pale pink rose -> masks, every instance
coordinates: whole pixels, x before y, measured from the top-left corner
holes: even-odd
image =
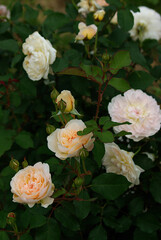
[[[57,129],[47,137],[48,144],[48,148],[55,153],[56,157],[61,158],[59,159],[64,160],[69,157],[78,157],[80,151],[83,147],[89,151],[93,149],[94,144],[93,143],[95,139],[91,137],[94,135],[91,133],[88,134],[83,136],[78,136],[77,133],[79,131],[84,131],[82,130],[86,128],[86,126],[82,120],[72,119],[74,120],[70,120],[66,125],[65,128],[59,129]]]
[[[132,124],[127,124],[114,127],[114,131],[117,133],[124,130],[125,131],[133,133],[130,135],[126,135],[126,137],[132,139],[137,142],[138,141],[142,140],[143,138],[148,137],[153,135],[160,130],[161,120],[161,111],[159,106],[154,98],[148,95],[141,90],[136,90],[132,89],[127,91],[126,91],[122,97],[122,95],[118,95],[112,99],[108,106],[108,110],[111,117],[114,122],[122,123],[127,121]]]
[[[96,3],[101,6],[104,7],[109,6],[109,4],[104,0],[96,0]]]
[[[49,171],[49,165],[45,163],[38,162],[33,166],[28,166],[25,168],[17,172],[10,182],[11,187],[11,191],[13,194],[13,201],[16,202],[24,204],[28,204],[29,207],[33,207],[36,203],[41,203],[42,207],[43,207],[47,208],[49,205],[53,203],[54,199],[50,197],[53,193],[55,188],[54,185],[51,180],[51,175]]]
[[[79,30],[80,30],[78,34],[75,39],[76,40],[85,40],[85,39],[89,40],[93,38],[97,32],[97,26],[93,24],[88,26],[86,26],[86,24],[82,22],[80,22],[78,26]]]
[[[5,17],[10,18],[10,12],[5,5],[0,5],[0,16],[1,16]]]
[[[120,149],[119,146],[114,143],[106,143],[105,146],[105,154],[102,160],[102,164],[105,166],[107,174],[108,173],[116,173],[116,174],[125,176],[129,182],[130,182],[134,185],[138,185],[139,183],[139,179],[140,173],[144,171],[142,168],[136,165],[135,164],[132,159],[134,155],[134,153],[125,151]]]

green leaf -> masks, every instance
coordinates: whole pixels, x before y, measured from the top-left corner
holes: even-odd
[[[19,92],[12,92],[10,95],[11,105],[15,107],[18,107],[21,103],[21,99],[19,94],[17,93]]]
[[[112,6],[116,6],[114,7],[121,8],[122,7],[122,3],[118,0],[107,0],[107,3],[111,5]]]
[[[92,65],[86,65],[82,64],[81,67],[86,74],[86,75],[88,78],[92,78],[96,80],[97,82],[102,83],[102,79],[103,73],[100,67]]]
[[[100,125],[104,125],[107,121],[110,121],[110,117],[108,116],[104,116],[99,119],[99,123]]]
[[[46,31],[50,31],[52,32],[58,29],[59,29],[70,22],[70,18],[66,15],[62,13],[56,12],[51,11],[49,15],[47,17],[44,23],[43,27],[45,31],[48,30]]]
[[[128,189],[130,184],[126,179],[124,176],[118,175],[111,173],[104,173],[94,179],[92,183],[92,190],[102,195],[105,199],[110,200],[114,200],[116,199]]]
[[[25,234],[23,234],[20,239],[21,240],[32,240],[33,239],[31,235],[27,233]]]
[[[22,13],[23,11],[21,3],[18,1],[17,1],[13,7],[11,13],[11,18],[12,20],[16,20],[22,16]]]
[[[4,211],[0,211],[0,228],[5,228],[6,224],[7,215],[8,213]]]
[[[2,156],[6,151],[10,149],[13,143],[13,137],[15,133],[15,131],[11,130],[6,130],[2,128],[1,130],[0,128],[0,156]]]
[[[141,215],[140,214],[137,218],[136,224],[140,229],[141,231],[149,233],[152,233],[160,228],[159,223],[157,216],[156,216],[152,214],[147,212],[148,213],[145,213]]]
[[[9,40],[1,40],[0,43],[0,49],[3,50],[12,52],[16,53],[14,52],[18,52],[19,49],[17,41],[16,41],[12,39],[7,39]]]
[[[10,26],[9,22],[5,22],[4,21],[0,22],[0,34],[5,33],[8,29]]]
[[[94,130],[95,130],[95,127],[88,127],[86,128],[82,131],[78,131],[77,134],[79,136],[87,135],[88,134]],[[97,128],[98,128],[98,127],[97,126]]]
[[[136,216],[141,213],[143,212],[144,208],[144,201],[142,197],[137,197],[135,198],[131,201],[130,202],[128,206],[129,212],[132,216]]]
[[[37,229],[36,233],[36,237],[35,240],[60,240],[61,236],[60,233],[60,229],[58,224],[56,220],[50,218],[46,225],[45,225],[41,228]]]
[[[94,159],[97,163],[99,167],[100,167],[102,163],[102,159],[105,153],[105,150],[104,143],[103,143],[99,141],[95,141],[94,143],[94,147],[92,151],[93,155],[94,155]]]
[[[31,229],[34,228],[40,227],[44,225],[46,223],[47,219],[45,216],[37,214],[33,214],[30,221],[30,227]]]
[[[155,162],[154,162],[150,159],[149,159],[147,155],[143,154],[137,154],[134,158],[135,164],[138,165],[145,170],[148,170],[154,167],[155,166]]]
[[[81,116],[81,114],[79,114],[79,112],[75,109],[74,109],[69,113],[79,116]]]
[[[16,136],[15,140],[17,144],[21,147],[25,149],[32,148],[34,147],[34,143],[32,137],[31,139],[31,134],[29,132],[23,131],[21,132]]]
[[[127,51],[122,50],[118,52],[117,52],[113,57],[110,62],[110,66],[108,67],[111,69],[109,69],[112,74],[116,74],[118,71],[120,69],[129,65],[130,65],[131,61],[129,52]]]
[[[116,137],[120,137],[128,135],[132,135],[131,134],[130,132],[122,131],[114,135]]]
[[[74,201],[75,211],[77,217],[81,220],[87,217],[90,211],[90,205],[91,205],[90,201],[85,201],[88,200],[89,200],[89,195],[87,191],[81,191],[81,192],[78,197],[79,199],[83,199],[81,200],[83,201],[79,200]]]
[[[10,240],[7,233],[3,231],[0,231],[0,239],[3,240]]]
[[[118,18],[118,23],[120,27],[126,31],[128,31],[132,28],[134,23],[134,19],[133,15],[130,10],[126,9],[123,9],[119,10],[117,14]]]
[[[127,44],[126,45],[128,50],[129,50],[131,58],[133,62],[141,65],[147,68],[148,68],[147,65],[146,60],[142,53],[141,53],[137,43],[135,42],[127,42]]]
[[[104,143],[114,142],[112,141],[114,141],[114,137],[112,133],[113,132],[107,131],[103,132],[95,132],[94,135],[97,136],[100,140],[101,141]]]
[[[120,91],[123,92],[124,92],[130,89],[131,88],[129,84],[125,79],[121,78],[113,78],[109,81],[109,85],[110,85],[115,88],[115,89]]]
[[[12,60],[11,67],[13,68],[16,64],[22,60],[22,55],[19,54],[19,55],[14,56]]]
[[[136,71],[134,72],[129,76],[128,80],[130,84],[131,87],[135,89],[139,89],[144,90],[148,87],[152,85],[152,84],[155,80],[155,78],[151,75],[148,73],[144,71]]]
[[[150,234],[139,230],[140,229],[136,229],[134,233],[134,237],[133,240],[158,240],[157,233],[158,232],[154,232]]]
[[[36,22],[39,12],[36,10],[32,8],[27,5],[25,5],[25,12],[24,16],[25,20],[31,24],[34,24]]]
[[[99,225],[95,227],[95,228],[90,231],[89,235],[88,240],[96,240],[100,239],[103,240],[107,240],[107,235],[106,231],[102,225]]]
[[[80,227],[78,222],[76,218],[65,209],[61,207],[60,207],[56,209],[54,213],[55,213],[55,216],[58,221],[60,221],[61,224],[68,229],[73,230],[71,231],[76,231],[80,230]]]
[[[23,93],[23,97],[24,95],[25,99],[29,99],[27,98],[31,99],[36,97],[37,95],[37,91],[36,86],[35,86],[33,81],[30,81],[27,77],[26,79],[23,75],[23,78],[20,79],[20,89]]]
[[[106,130],[112,127],[126,124],[130,124],[132,123],[126,122],[121,123],[110,121],[108,121],[104,124],[103,129]]]
[[[153,174],[150,184],[150,191],[153,197],[156,202],[161,203],[161,173],[159,172],[154,174]]]

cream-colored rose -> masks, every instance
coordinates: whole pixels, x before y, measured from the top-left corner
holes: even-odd
[[[10,16],[10,12],[5,5],[0,5],[0,16],[7,17],[9,20]]]
[[[88,26],[86,26],[86,24],[82,22],[80,22],[78,26],[79,30],[80,30],[78,34],[75,39],[76,40],[83,40],[88,39],[88,40],[92,39],[97,32],[97,26],[93,24]]]
[[[95,12],[93,16],[94,16],[94,19],[98,21],[102,21],[104,17],[105,13],[105,11],[103,10],[99,10]]]
[[[117,17],[118,19],[117,13],[117,11],[111,20],[111,23],[114,24],[118,24],[118,20]]]
[[[27,73],[29,78],[32,80],[36,81],[41,79],[42,78],[47,79],[48,77],[49,69],[49,65],[53,63],[55,61],[56,57],[56,51],[52,46],[50,42],[43,37],[37,32],[32,33],[34,34],[29,35],[22,47],[23,49],[23,53],[28,56],[26,56],[23,63],[23,67]]]
[[[94,135],[91,133],[88,134],[83,136],[78,136],[76,132],[81,131],[86,128],[86,126],[82,120],[72,119],[74,120],[70,120],[66,125],[65,128],[59,129],[57,129],[51,134],[47,137],[48,144],[48,148],[55,153],[56,157],[61,158],[59,159],[64,160],[69,157],[78,157],[80,151],[83,147],[90,151],[92,150],[94,145],[93,143],[95,139],[91,137]]]
[[[54,185],[51,180],[51,175],[49,171],[49,165],[45,163],[38,162],[33,166],[28,166],[25,168],[17,172],[10,182],[11,187],[11,191],[13,194],[13,201],[16,202],[24,204],[28,204],[29,207],[33,207],[36,203],[41,203],[41,206],[46,208],[51,204],[53,203],[54,199],[50,197],[53,193],[55,188]]]
[[[63,90],[58,96],[56,100],[56,104],[57,103],[62,100],[66,103],[66,107],[64,111],[65,112],[71,112],[75,107],[75,100],[70,91],[66,90]]]
[[[78,8],[78,12],[85,16],[86,18],[86,15],[90,12],[94,12],[98,9],[99,9],[103,8],[94,0],[80,0],[80,1],[77,5],[79,9]]]
[[[126,177],[128,181],[135,185],[138,185],[139,183],[139,179],[140,173],[144,171],[142,168],[136,165],[135,164],[132,159],[134,155],[134,153],[125,151],[120,149],[119,146],[114,143],[106,143],[105,146],[105,154],[102,160],[102,164],[105,166],[107,174],[108,173],[115,173],[119,175],[122,175]]]

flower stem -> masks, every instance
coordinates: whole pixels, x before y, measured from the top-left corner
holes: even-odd
[[[98,33],[97,31],[95,38],[94,52],[94,58],[96,56],[97,50],[98,37]]]
[[[82,163],[83,169],[85,174],[88,174],[85,164],[85,158],[82,158]]]
[[[101,102],[102,100],[102,96],[101,92],[102,84],[99,85],[98,96],[97,109],[96,110],[95,121],[97,121],[98,116]]]
[[[84,42],[85,46],[85,50],[88,57],[90,59],[89,49],[89,45],[87,44],[85,43],[87,42]]]
[[[73,6],[77,9],[75,10],[78,10],[78,8],[75,2],[75,0],[72,0],[72,2]]]

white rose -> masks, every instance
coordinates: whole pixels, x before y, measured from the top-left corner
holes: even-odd
[[[142,6],[140,7],[139,8],[140,12],[132,12],[132,13],[134,17],[134,23],[133,27],[129,32],[133,40],[135,40],[140,39],[138,40],[143,41],[146,39],[154,39],[159,40],[161,37],[161,18],[160,14],[155,11],[154,10],[147,7]]]
[[[61,158],[59,159],[64,160],[69,157],[78,157],[79,155],[80,150],[84,147],[90,152],[93,148],[94,144],[93,143],[95,139],[91,137],[94,135],[91,133],[88,134],[83,136],[78,136],[76,132],[81,131],[86,128],[86,127],[82,120],[80,120],[74,119],[69,121],[63,129],[57,129],[51,134],[47,137],[48,144],[48,148],[55,153],[56,157]]]
[[[139,184],[139,179],[140,173],[144,171],[142,168],[136,165],[135,164],[132,159],[134,155],[134,153],[125,151],[120,149],[119,146],[114,143],[106,143],[105,146],[105,154],[102,160],[102,164],[105,166],[107,174],[108,173],[116,173],[116,174],[125,176],[130,183],[137,185]]]
[[[23,53],[28,56],[26,56],[23,63],[23,66],[28,75],[30,79],[36,81],[41,79],[42,78],[47,79],[49,71],[49,65],[53,63],[55,61],[56,57],[56,51],[52,46],[50,42],[43,37],[37,32],[32,33],[34,34],[29,35],[22,47],[23,49]]]
[[[13,201],[19,203],[28,204],[29,207],[33,207],[36,203],[41,203],[42,207],[43,207],[47,208],[49,205],[53,203],[54,199],[50,197],[53,194],[54,190],[54,184],[52,184],[51,179],[51,175],[49,171],[49,165],[45,163],[38,162],[33,166],[28,166],[25,168],[17,172],[10,182],[11,187],[11,191],[13,194]]]

